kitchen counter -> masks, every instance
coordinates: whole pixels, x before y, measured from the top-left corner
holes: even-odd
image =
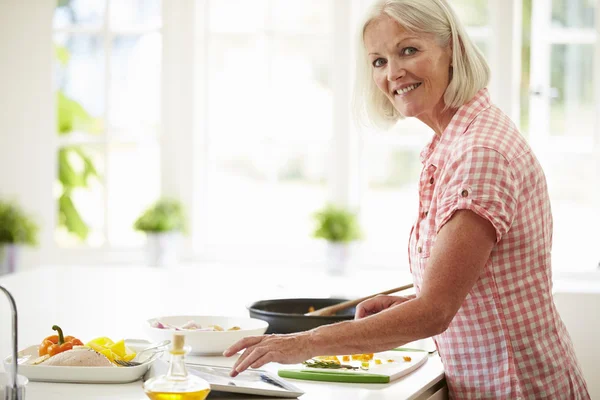
[[[318,270],[285,268],[276,269],[251,266],[240,269],[205,265],[168,268],[124,267],[44,267],[7,276],[0,277],[0,284],[8,289],[15,298],[19,314],[19,349],[37,343],[52,333],[51,326],[57,323],[68,333],[84,340],[106,335],[114,339],[129,338],[147,339],[143,329],[145,319],[162,315],[212,315],[249,316],[245,306],[256,300],[273,298],[338,296],[356,298],[410,282],[410,276],[388,272],[386,276],[369,272],[353,273],[340,277],[332,277]],[[443,367],[438,355],[431,355],[425,364],[414,372],[390,384],[346,384],[290,380],[305,392],[300,400],[357,399],[427,399],[444,385]],[[27,386],[27,400],[77,399],[81,400],[102,399],[139,400],[146,399],[142,389],[142,382],[138,381],[130,384],[73,384],[30,382]],[[0,300],[0,353],[3,358],[10,353],[10,310],[7,301]],[[235,358],[209,357],[193,360],[208,364],[231,366]],[[262,368],[276,372],[280,365],[271,363]],[[239,394],[217,398],[244,399]]]

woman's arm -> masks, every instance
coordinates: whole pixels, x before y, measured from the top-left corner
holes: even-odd
[[[468,210],[459,210],[453,216],[440,230],[426,268],[420,293],[418,297],[364,319],[320,327],[310,331],[313,345],[318,354],[334,354],[375,352],[399,346],[408,342],[439,334],[445,330],[482,272],[496,241],[495,229],[489,221]]]
[[[310,331],[288,335],[273,335],[245,338],[230,347],[223,355],[230,356],[241,350],[246,349],[233,367],[232,376],[250,367],[258,368],[268,362],[297,363],[317,355],[330,355],[375,352],[390,349],[412,341],[439,334],[445,330],[482,272],[496,241],[496,232],[490,222],[471,211],[459,209],[440,230],[425,271],[424,278],[419,296],[366,318],[318,327]]]

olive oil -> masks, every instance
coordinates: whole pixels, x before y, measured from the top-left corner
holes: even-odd
[[[204,389],[204,390],[193,392],[178,393],[166,392],[146,392],[148,397],[153,400],[203,400],[207,397],[210,392],[210,389]]]
[[[188,375],[184,360],[184,357],[189,348],[184,348],[184,344],[185,336],[178,334],[174,334],[172,347],[170,351],[171,355],[171,359],[168,374],[155,377],[150,379],[144,383],[144,387],[147,397],[153,400],[204,400],[210,392],[210,385],[203,379],[194,375]]]

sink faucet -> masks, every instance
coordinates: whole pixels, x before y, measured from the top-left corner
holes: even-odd
[[[0,290],[5,293],[11,305],[12,313],[12,362],[11,371],[8,371],[9,380],[4,390],[5,391],[4,400],[25,400],[25,387],[19,387],[17,379],[18,368],[17,357],[18,345],[17,341],[18,337],[18,321],[16,304],[13,297],[9,291],[0,285]]]

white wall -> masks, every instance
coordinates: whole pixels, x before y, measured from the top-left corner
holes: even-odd
[[[25,210],[33,214],[42,228],[40,240],[42,244],[38,249],[24,252],[22,265],[26,268],[34,264],[43,256],[52,240],[52,220],[54,216],[54,203],[47,201],[52,195],[55,165],[55,152],[48,149],[54,149],[55,129],[54,97],[52,83],[52,76],[54,56],[52,42],[52,16],[56,4],[56,0],[0,0],[0,190],[0,197],[17,200]]]
[[[598,363],[600,356],[600,348],[597,341],[600,336],[600,315],[598,311],[600,307],[600,285],[589,282],[587,287],[582,287],[580,283],[576,284],[571,287],[562,287],[558,284],[558,289],[554,295],[554,299],[558,310],[566,326],[573,343],[574,348],[583,372],[592,399],[600,399],[600,383],[597,379],[600,375],[600,367]]]

